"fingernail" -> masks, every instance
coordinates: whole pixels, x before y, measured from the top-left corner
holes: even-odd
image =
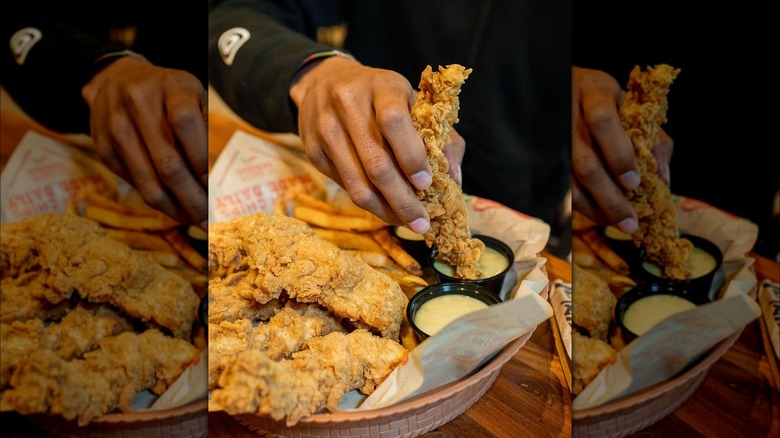
[[[668,184],[666,185],[670,185],[670,168],[668,164],[667,164],[665,165],[664,165],[662,169],[663,169],[662,174],[660,175],[662,179],[663,180]]]
[[[428,220],[424,218],[419,218],[407,224],[410,229],[419,234],[425,233],[429,229],[430,225]]]
[[[208,231],[208,220],[207,220],[198,225],[200,228],[205,231]]]
[[[626,233],[631,234],[638,228],[638,224],[635,218],[626,218],[616,224],[618,228],[622,231]]]
[[[412,183],[419,189],[423,189],[429,187],[432,181],[432,178],[430,173],[426,171],[421,171],[411,176]]]
[[[641,181],[639,174],[635,171],[632,170],[624,173],[621,175],[619,177],[623,186],[627,189],[632,190],[638,187]]]
[[[204,185],[208,185],[208,174],[204,174],[201,176],[201,180]]]

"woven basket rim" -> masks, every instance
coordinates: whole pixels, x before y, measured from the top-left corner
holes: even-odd
[[[153,421],[185,416],[201,412],[206,413],[207,409],[207,397],[203,397],[182,405],[168,409],[141,411],[136,411],[106,414],[96,418],[89,423],[91,424],[108,424],[129,423]]]
[[[650,404],[656,399],[682,386],[686,385],[702,373],[706,373],[713,364],[734,344],[741,334],[743,329],[742,329],[716,344],[704,358],[688,370],[674,378],[659,383],[640,391],[592,408],[572,411],[572,420],[587,420],[591,422],[596,420],[610,418],[623,411],[633,409],[639,405]]]

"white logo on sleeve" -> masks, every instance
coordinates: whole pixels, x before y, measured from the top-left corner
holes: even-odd
[[[218,41],[218,47],[221,56],[226,65],[232,65],[233,61],[238,50],[250,37],[250,33],[246,28],[236,27],[228,30],[221,35]]]
[[[18,65],[23,65],[28,53],[33,46],[41,39],[42,35],[41,31],[35,28],[28,27],[20,30],[13,34],[10,40],[10,48],[15,60]]]

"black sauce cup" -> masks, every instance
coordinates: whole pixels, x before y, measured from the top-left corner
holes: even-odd
[[[637,268],[641,276],[645,283],[655,283],[677,289],[684,289],[705,299],[710,301],[710,292],[715,275],[719,270],[723,261],[723,255],[719,247],[709,240],[696,236],[688,234],[682,234],[681,238],[689,239],[695,248],[699,248],[712,256],[715,260],[715,267],[707,273],[698,277],[680,280],[663,277],[656,275],[648,271],[641,262]]]
[[[627,263],[632,270],[641,264],[641,254],[640,250],[635,244],[630,236],[610,226],[599,226],[597,230],[598,234],[603,238],[609,248],[613,250],[617,254]],[[628,236],[628,239],[620,238],[616,235],[623,235]]]
[[[405,227],[395,226],[392,229],[394,235],[404,249],[416,260],[422,265],[425,265],[428,254],[430,250],[426,244],[424,239],[420,240],[407,238],[403,231],[408,231],[408,233],[417,234]],[[399,232],[399,228],[405,229]]]
[[[482,286],[476,284],[462,283],[439,283],[423,288],[412,297],[407,305],[406,312],[407,320],[417,336],[421,341],[430,336],[420,329],[415,322],[416,315],[422,305],[434,298],[449,295],[465,295],[479,300],[485,303],[489,306],[503,302],[498,297],[484,289]]]
[[[709,298],[697,292],[690,290],[684,285],[666,285],[658,283],[649,283],[636,286],[625,293],[618,299],[615,309],[615,318],[626,343],[630,342],[638,336],[624,325],[624,320],[625,314],[631,305],[643,298],[655,295],[670,295],[685,299],[698,306],[709,303]]]
[[[434,264],[438,256],[438,252],[435,246],[430,251],[428,257],[428,264],[432,269],[439,283],[456,283],[475,284],[480,286],[500,299],[504,281],[514,262],[514,254],[511,248],[503,242],[497,239],[483,235],[473,235],[472,237],[476,238],[482,241],[486,246],[495,250],[506,258],[508,262],[508,266],[502,271],[494,276],[472,280],[452,277],[437,270]]]

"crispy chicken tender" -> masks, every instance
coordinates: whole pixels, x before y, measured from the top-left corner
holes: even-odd
[[[653,153],[653,146],[656,142],[662,124],[667,121],[666,116],[668,105],[667,96],[670,86],[680,70],[664,64],[649,68],[643,73],[637,65],[630,74],[626,95],[620,110],[622,124],[633,144],[640,171],[641,183],[636,189],[627,191],[627,196],[639,218],[639,227],[633,235],[634,242],[638,245],[644,245],[648,258],[663,267],[664,275],[670,278],[679,279],[689,278],[690,274],[684,265],[692,249],[691,241],[680,238],[677,223],[677,213],[672,200],[670,188],[658,175],[658,165]]]
[[[333,333],[307,341],[303,350],[292,355],[292,359],[275,362],[262,353],[252,350],[245,351],[233,359],[219,378],[220,389],[212,390],[211,401],[231,415],[254,413],[270,416],[276,420],[286,419],[287,426],[295,425],[301,418],[314,413],[323,408],[336,406],[347,392],[357,389],[366,394],[372,393],[391,371],[407,357],[407,350],[396,342],[375,336],[364,330],[357,330],[349,334]]]
[[[37,413],[61,414],[67,420],[77,419],[79,425],[85,425],[94,418],[118,408],[126,409],[137,393],[147,389],[159,394],[165,391],[185,369],[199,357],[199,351],[186,341],[166,336],[156,329],[151,329],[139,334],[128,332],[98,341],[96,350],[85,354],[83,359],[66,361],[50,350],[37,350],[14,371],[10,381],[11,387],[3,393],[2,403],[25,415]]]
[[[453,124],[458,122],[459,98],[460,88],[472,71],[454,63],[434,73],[429,65],[422,73],[416,100],[410,111],[415,128],[423,140],[432,170],[432,184],[424,190],[417,190],[417,194],[429,215],[431,226],[429,230],[424,236],[428,246],[436,245],[440,258],[455,267],[455,275],[461,278],[472,279],[481,278],[482,272],[475,266],[485,246],[482,241],[471,237],[468,213],[461,188],[448,174],[449,164],[443,151]]]
[[[615,362],[617,357],[617,351],[604,341],[587,337],[574,330],[572,334],[573,368],[573,379],[572,392],[576,395],[581,393],[605,367]]]
[[[215,387],[219,376],[227,362],[237,354],[246,350],[259,351],[274,361],[286,358],[300,350],[305,342],[312,338],[343,330],[338,321],[316,305],[288,305],[282,309],[265,324],[254,325],[249,319],[243,319],[232,322],[225,321],[218,324],[209,324],[209,388]]]
[[[592,273],[574,264],[573,269],[573,292],[572,296],[573,310],[573,323],[580,328],[586,330],[590,336],[607,342],[609,331],[609,325],[612,318],[613,310],[617,300],[604,280]]]
[[[129,322],[113,310],[102,306],[93,309],[77,308],[64,316],[60,322],[46,326],[43,320],[33,319],[26,321],[16,321],[10,324],[0,324],[0,388],[4,388],[8,385],[12,371],[32,353],[38,350],[50,350],[62,359],[67,360],[79,357],[91,350],[98,341],[133,329]]]
[[[238,217],[226,222],[209,224],[209,272],[220,273],[247,271],[246,278],[252,278],[253,296],[255,300],[262,303],[279,298],[285,293],[292,300],[303,303],[317,303],[339,317],[362,322],[387,338],[398,339],[406,298],[398,284],[386,275],[378,272],[361,260],[343,252],[334,245],[318,237],[308,225],[299,220],[281,215],[271,216],[261,212]],[[217,278],[210,281],[210,285],[221,280]]]
[[[66,301],[76,294],[91,302],[112,304],[128,315],[170,330],[176,337],[189,338],[199,299],[190,285],[181,277],[166,270],[147,255],[134,251],[124,244],[113,239],[94,221],[76,216],[48,213],[27,218],[20,221],[0,225],[0,262],[3,268],[3,308],[11,301],[18,308],[3,311],[3,322],[26,316],[41,317],[43,300],[55,305]]]

